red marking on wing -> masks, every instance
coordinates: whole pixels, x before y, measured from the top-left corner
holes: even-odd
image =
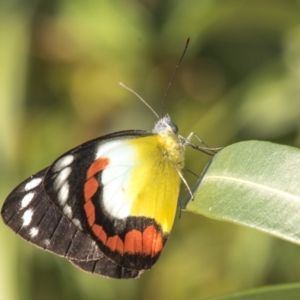
[[[143,232],[143,253],[147,255],[151,255],[153,257],[160,253],[162,250],[164,246],[163,241],[163,237],[162,233],[157,230],[154,225],[149,225]]]
[[[144,255],[154,257],[159,254],[162,250],[164,245],[163,242],[163,237],[162,233],[157,230],[154,225],[149,225],[142,233],[138,230],[132,230],[126,233],[124,243],[121,238],[117,235],[110,237],[108,237],[103,228],[97,224],[92,225],[92,230],[95,235],[109,250],[117,252],[121,255],[127,254],[136,255]]]
[[[105,169],[105,168],[109,163],[109,159],[107,158],[99,158],[92,163],[87,172],[87,179],[92,177],[93,176],[97,173]]]
[[[97,179],[93,177],[91,178],[85,182],[84,187],[84,198],[86,202],[89,201],[96,192],[98,188],[99,185]]]
[[[95,223],[92,227],[92,230],[96,237],[104,244],[106,244],[107,239],[107,235],[103,229],[103,227],[96,224]]]
[[[140,231],[136,230],[131,230],[126,234],[124,244],[125,247],[124,248],[125,252],[132,253],[130,254],[142,253],[142,234]]]
[[[124,249],[124,244],[120,237],[118,235],[114,235],[116,236],[110,237],[107,240],[106,246],[111,249],[110,250],[119,252],[122,256],[123,255]]]
[[[85,213],[89,226],[92,226],[95,222],[95,207],[92,201],[91,200],[92,197],[96,192],[98,188],[98,181],[93,177],[92,176],[84,185],[84,197],[85,201],[84,208]]]
[[[124,252],[124,245],[123,241],[119,238],[118,240],[117,238],[116,247],[116,251],[118,251],[122,256]]]
[[[152,257],[156,256],[157,254],[161,252],[164,246],[163,241],[163,237],[161,233],[162,232],[156,232],[156,238],[154,239],[153,240]]]
[[[92,226],[95,222],[95,207],[91,200],[87,201],[84,205],[84,208],[85,212],[88,222],[89,226],[92,227]]]

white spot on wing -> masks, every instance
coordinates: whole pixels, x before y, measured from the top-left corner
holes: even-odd
[[[29,232],[29,234],[31,238],[35,237],[38,233],[39,232],[38,228],[34,227],[32,227]]]
[[[73,217],[72,222],[75,226],[81,230],[82,230],[82,226],[80,220],[76,218],[74,218]]]
[[[54,186],[56,190],[60,190],[59,189],[66,181],[66,180],[70,174],[72,170],[71,167],[66,167],[65,169],[61,170],[55,178],[54,181]]]
[[[113,217],[119,218],[123,218],[127,217],[130,213],[132,202],[127,199],[128,183],[130,179],[130,174],[132,169],[139,163],[135,159],[136,156],[134,151],[134,147],[124,142],[123,141],[123,145],[111,150],[107,155],[110,162],[108,167],[104,170],[102,174],[103,194],[103,203],[106,211]]]
[[[115,202],[116,201],[110,201],[109,205],[106,207],[108,208],[111,215],[117,218],[125,218],[129,216],[131,207],[131,203],[127,202],[129,203],[120,202],[116,205],[111,204]]]
[[[63,213],[67,218],[71,219],[72,217],[72,210],[70,206],[69,205],[65,205],[63,209]]]
[[[24,213],[22,217],[23,222],[22,226],[25,227],[29,225],[31,223],[33,214],[33,210],[31,209],[27,209]]]
[[[65,182],[60,189],[58,193],[58,200],[60,205],[63,206],[66,204],[69,194],[69,184],[66,182]]]
[[[30,192],[28,193],[23,197],[21,201],[21,205],[20,209],[22,209],[28,206],[34,197],[35,193],[34,192]]]
[[[54,172],[58,172],[60,171],[71,164],[74,160],[74,156],[72,155],[67,155],[63,157],[56,162],[53,168]]]
[[[105,156],[105,157],[110,154],[111,150],[117,147],[121,144],[124,143],[124,140],[118,140],[114,141],[110,141],[104,144],[99,145],[96,152],[95,159],[97,159],[101,157]]]
[[[42,179],[41,177],[39,178],[33,178],[31,181],[27,182],[24,188],[25,191],[27,191],[31,190],[36,187],[41,183]]]
[[[125,182],[127,178],[130,173],[130,169],[135,166],[134,165],[130,166],[114,166],[114,162],[111,162],[108,168],[105,169],[102,174],[102,183],[104,186],[108,184],[114,184],[115,182],[116,188],[116,189],[121,188],[123,183]]]
[[[120,168],[116,168],[116,174],[115,172],[116,178],[108,180],[108,178],[105,178],[105,182],[103,189],[103,202],[105,209],[111,216],[121,218],[127,217],[129,214],[131,205],[127,202],[127,210],[124,206],[126,203],[123,190],[122,189],[124,186],[124,182],[126,182],[127,175],[123,172],[118,177],[117,173],[118,169]],[[122,206],[122,214],[120,210]],[[124,167],[123,170],[124,171]]]
[[[48,247],[50,244],[50,239],[45,239],[43,242],[46,247]]]

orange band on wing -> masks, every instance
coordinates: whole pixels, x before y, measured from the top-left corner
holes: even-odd
[[[84,205],[84,208],[85,212],[88,222],[89,226],[92,227],[92,226],[95,222],[95,207],[91,200],[87,201]]]
[[[143,253],[147,254],[148,255],[154,256],[162,250],[163,246],[163,238],[161,233],[157,231],[155,227],[153,225],[149,225],[144,231],[143,234]]]
[[[98,188],[98,182],[96,178],[94,177],[91,178],[85,182],[84,187],[84,196],[85,202],[89,201],[96,192]]]
[[[105,169],[105,168],[109,163],[109,159],[107,158],[100,158],[96,160],[95,160],[89,168],[87,172],[87,179],[88,179],[93,176],[97,173]]]
[[[120,237],[116,235],[117,236],[109,237],[107,240],[106,246],[111,250],[113,251],[117,251],[119,254],[123,255],[124,251],[124,244]]]
[[[142,253],[143,249],[142,248],[142,234],[140,231],[136,230],[130,230],[125,236],[124,247],[125,245],[125,252],[132,254]]]
[[[127,254],[134,255],[144,255],[154,257],[162,251],[163,247],[163,237],[161,232],[157,231],[154,225],[149,225],[142,233],[138,230],[132,230],[127,233],[123,242],[121,238],[117,235],[108,238],[104,231],[103,227],[96,224],[92,225],[92,230],[95,235],[109,250],[118,252],[121,255]]]
[[[106,244],[107,238],[107,236],[104,230],[103,231],[103,227],[96,224],[95,223],[92,227],[92,230],[95,235],[103,244]]]
[[[84,209],[89,226],[92,227],[94,224],[96,219],[95,212],[95,207],[91,199],[94,196],[98,189],[99,185],[98,180],[93,176],[104,169],[109,163],[109,159],[107,158],[100,158],[95,161],[94,161],[90,167],[87,172],[87,180],[84,185],[84,201],[85,199]],[[95,230],[99,230],[98,227],[97,229],[93,229],[93,231]],[[104,238],[101,234],[100,236],[104,239]],[[107,237],[105,237],[105,242]],[[95,235],[98,236],[98,234]]]

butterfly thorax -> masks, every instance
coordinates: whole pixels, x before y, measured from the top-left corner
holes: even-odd
[[[164,157],[172,163],[173,163],[175,167],[179,170],[183,169],[184,165],[184,158],[185,148],[179,139],[177,134],[178,130],[177,126],[172,121],[169,116],[165,116],[158,121],[155,125],[153,132],[159,134],[162,138],[159,145],[161,151]]]

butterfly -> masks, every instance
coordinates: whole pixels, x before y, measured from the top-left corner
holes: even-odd
[[[182,170],[184,166],[184,154],[187,140],[177,135],[178,128],[167,115],[159,120],[152,131],[132,130],[118,132],[106,135],[87,142],[67,152],[54,161],[50,166],[31,176],[14,189],[4,202],[1,212],[4,222],[21,237],[39,247],[64,257],[83,270],[113,278],[137,278],[145,270],[150,269],[159,257],[171,231],[178,205],[178,197]]]
[[[178,128],[168,115],[161,118],[154,112],[159,119],[152,131],[134,130],[121,131],[102,136],[78,146],[62,155],[49,166],[28,178],[16,187],[9,195],[2,206],[1,213],[4,223],[25,240],[43,249],[64,257],[83,270],[111,278],[127,279],[139,277],[143,271],[150,269],[158,259],[165,245],[171,231],[178,206],[178,198],[181,180],[188,186],[182,175],[184,165],[185,147],[189,146],[212,155],[217,152],[218,148],[201,147],[191,143],[192,132],[187,139],[177,134]]]

